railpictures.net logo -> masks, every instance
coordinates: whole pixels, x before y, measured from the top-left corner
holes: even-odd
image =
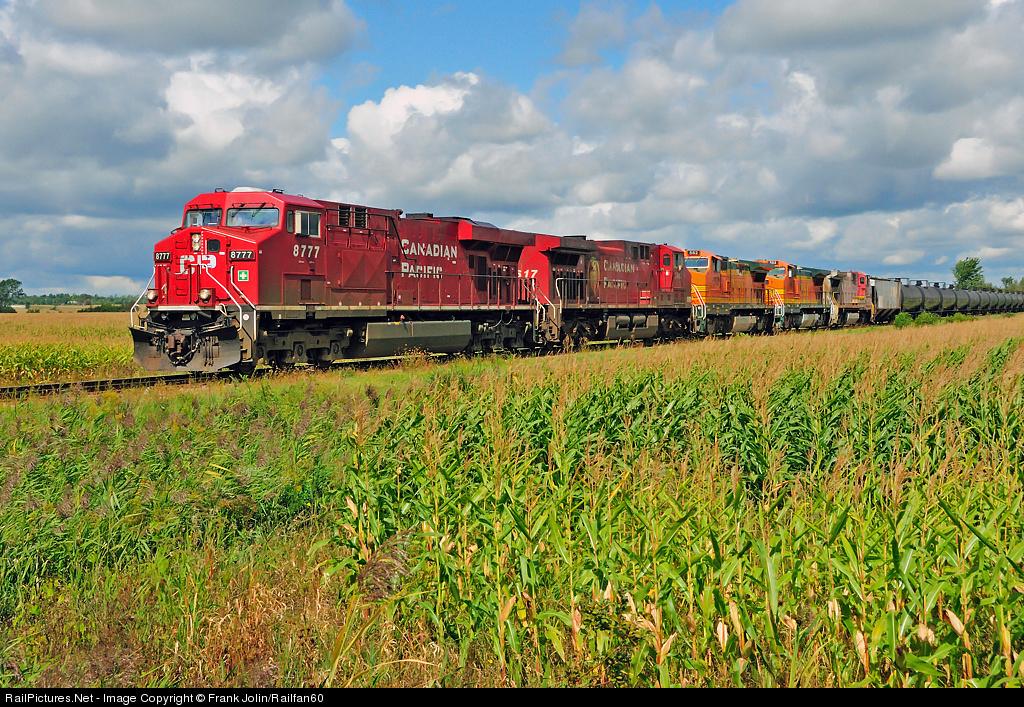
[[[239,691],[220,693],[211,692],[149,693],[145,692],[117,693],[99,693],[91,692],[54,694],[41,692],[5,693],[5,704],[44,705],[72,704],[149,705],[160,707],[201,704],[318,704],[324,701],[323,693],[300,693],[250,692]]]

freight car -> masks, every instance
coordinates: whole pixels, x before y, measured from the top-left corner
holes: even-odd
[[[1024,311],[1024,294],[987,290],[965,290],[952,287],[944,283],[905,280],[900,283],[899,292],[900,310],[915,316],[926,312],[939,315],[964,314],[985,314]]]
[[[324,365],[343,358],[391,356],[413,348],[442,354],[574,348],[593,340],[667,340],[694,334],[769,333],[778,330],[889,322],[898,313],[1024,311],[1024,296],[997,292],[956,290],[927,283],[868,278],[865,273],[817,270],[775,260],[745,261],[702,250],[624,240],[595,241],[582,236],[565,237],[505,229],[479,221],[320,200],[273,191],[220,190],[195,197],[185,205],[181,225],[154,246],[152,281],[131,312],[136,361],[149,371],[247,370],[262,362],[275,366]]]

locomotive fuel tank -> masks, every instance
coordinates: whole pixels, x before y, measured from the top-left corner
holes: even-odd
[[[621,341],[633,339],[639,340],[655,338],[659,329],[659,317],[655,315],[614,315],[608,317],[604,335],[607,340],[612,341],[617,340]]]
[[[737,316],[733,318],[732,333],[748,333],[756,330],[759,319],[755,316]]]
[[[822,314],[816,313],[806,313],[801,316],[800,323],[798,328],[803,329],[809,329],[822,326],[824,322],[824,318]]]
[[[422,321],[411,321],[376,323],[367,323],[365,333],[365,342],[354,351],[355,355],[372,358],[394,356],[412,350],[420,350],[435,353],[457,353],[467,349],[472,339],[472,322],[468,320],[438,322]]]

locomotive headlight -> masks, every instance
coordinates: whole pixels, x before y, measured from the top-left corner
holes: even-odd
[[[146,298],[149,303],[154,303],[158,300],[159,296],[159,291],[156,289],[149,289],[146,294]]]
[[[208,288],[204,288],[199,291],[199,296],[200,300],[204,302],[208,302],[212,298],[213,294],[212,290]]]
[[[201,245],[201,233],[191,233],[191,247],[194,252],[199,252]]]

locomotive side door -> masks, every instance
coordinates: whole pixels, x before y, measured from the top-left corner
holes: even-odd
[[[326,258],[324,243],[324,236],[327,230],[323,212],[317,209],[303,208],[290,208],[285,212],[286,231],[292,235],[290,259],[283,273],[283,302],[288,305],[307,304],[323,304],[325,300],[325,286],[326,280],[322,263]]]
[[[659,270],[659,289],[664,293],[672,292],[673,284],[673,278],[674,274],[673,267],[673,256],[671,251],[667,248],[663,246],[658,248]]]

